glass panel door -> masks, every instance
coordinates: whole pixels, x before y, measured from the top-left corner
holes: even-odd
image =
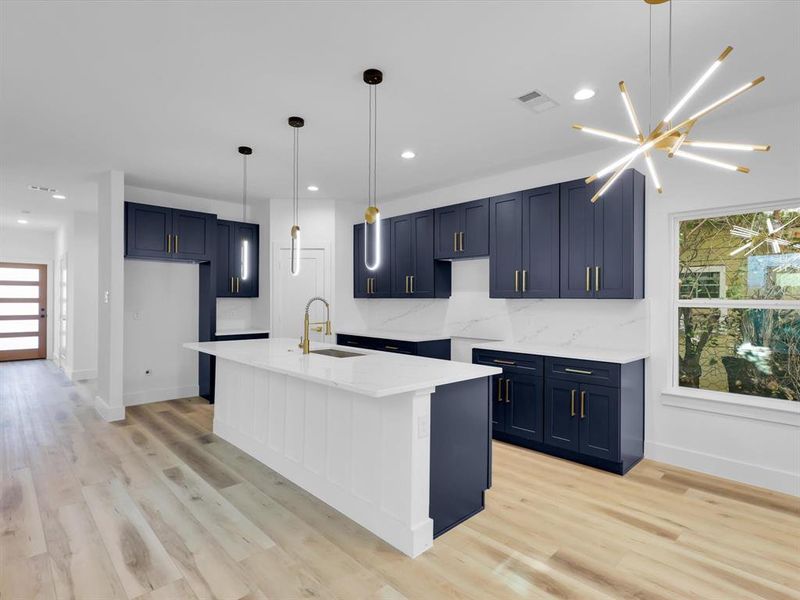
[[[7,263],[0,263],[0,361],[46,358],[46,330],[47,276],[46,265]]]

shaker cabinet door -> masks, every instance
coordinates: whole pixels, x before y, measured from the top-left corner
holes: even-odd
[[[435,252],[435,259],[446,259],[459,258],[461,254],[459,250],[460,234],[462,230],[463,212],[463,207],[460,205],[456,205],[435,209],[435,216],[436,231],[435,240],[436,245]]]
[[[559,226],[559,185],[552,185],[525,191],[523,195],[523,230],[522,263],[523,272],[522,285],[522,296],[528,298],[559,298],[560,249],[559,244],[560,231]]]
[[[216,252],[216,281],[217,297],[231,297],[235,296],[235,282],[232,278],[233,269],[231,251],[234,234],[234,223],[231,221],[217,220],[217,227]]]
[[[506,408],[507,412],[505,428],[506,433],[527,439],[538,441],[543,441],[543,399],[542,378],[537,377],[514,374],[507,375],[508,385],[504,385],[503,393],[507,395],[506,400]]]
[[[593,191],[593,184],[585,184],[582,179],[560,185],[560,297],[565,298],[590,298],[594,296],[594,205],[590,202]]]
[[[459,256],[465,258],[485,256],[489,255],[489,206],[490,200],[486,198],[461,205],[463,210],[461,232],[459,242]]]
[[[173,210],[169,208],[132,203],[126,203],[126,239],[125,256],[133,258],[170,258],[173,250],[172,243],[172,218]]]
[[[620,457],[620,389],[594,385],[582,384],[580,391],[579,405],[580,427],[580,453],[614,461],[618,461]]]
[[[413,226],[412,215],[406,215],[399,217],[395,217],[389,220],[391,235],[391,265],[390,269],[391,275],[391,297],[410,297],[410,277],[413,273],[414,264],[413,245]]]
[[[544,443],[569,450],[578,451],[579,447],[579,439],[580,421],[578,411],[580,384],[567,381],[549,380],[545,383],[544,406]]]
[[[490,198],[490,298],[516,298],[521,297],[522,242],[523,231],[522,213],[522,192]]]
[[[173,251],[176,258],[187,260],[203,261],[211,259],[215,248],[216,218],[212,215],[179,209],[173,209]]]

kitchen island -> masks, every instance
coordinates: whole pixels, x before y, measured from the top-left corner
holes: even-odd
[[[216,400],[213,432],[288,479],[413,558],[431,547],[436,537],[483,509],[484,495],[491,478],[491,377],[501,372],[500,368],[404,355],[314,343],[311,354],[304,355],[293,338],[187,343],[184,348],[216,356]]]

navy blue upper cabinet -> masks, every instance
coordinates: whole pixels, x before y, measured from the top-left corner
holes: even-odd
[[[391,259],[391,245],[390,222],[386,220],[379,220],[377,224],[380,229],[380,259],[376,268],[372,271],[365,266],[365,242],[364,235],[365,227],[364,223],[354,225],[353,239],[354,281],[354,298],[384,298],[391,297],[390,265]],[[371,265],[378,258],[372,257]]]
[[[490,214],[491,249],[490,254],[490,298],[550,298],[559,296],[559,212],[558,185],[553,185],[492,198]]]
[[[390,288],[392,297],[407,297],[430,298],[449,297],[451,290],[451,266],[449,262],[434,260],[434,210],[429,210],[393,218],[389,220],[390,238]]]
[[[131,258],[144,258],[201,262],[210,261],[213,257],[216,247],[216,217],[212,214],[132,203],[126,203],[126,235],[125,256]]]
[[[259,224],[254,224],[223,220],[217,220],[217,237],[216,264],[217,297],[259,297]]]
[[[491,198],[490,203],[490,297],[499,298],[510,298],[521,297],[520,277],[522,268],[522,240],[523,236],[522,205],[522,193],[515,193]]]
[[[644,291],[644,175],[630,168],[623,173],[615,184],[594,204],[589,201],[602,182],[586,184],[582,179],[560,185],[561,212],[561,298],[643,298]]]
[[[489,198],[475,201],[436,209],[435,214],[436,231],[435,238],[435,259],[442,259],[472,258],[489,255]]]

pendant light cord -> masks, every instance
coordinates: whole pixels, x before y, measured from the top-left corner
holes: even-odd
[[[368,156],[368,206],[377,206],[377,85],[369,84],[369,125]]]
[[[295,225],[298,225],[299,215],[298,188],[299,174],[299,128],[295,127],[294,129],[293,148],[293,220]]]
[[[673,23],[672,14],[672,8],[673,0],[670,0],[669,5],[669,34],[668,45],[668,101],[670,106],[672,106],[672,75],[673,71],[672,66],[672,21]]]
[[[247,190],[247,155],[243,153],[243,182],[242,189],[243,187],[242,198],[242,221],[246,221],[246,212]]]
[[[649,49],[648,60],[649,100],[648,127],[648,131],[652,131],[653,98],[652,89],[652,4],[649,4]]]

